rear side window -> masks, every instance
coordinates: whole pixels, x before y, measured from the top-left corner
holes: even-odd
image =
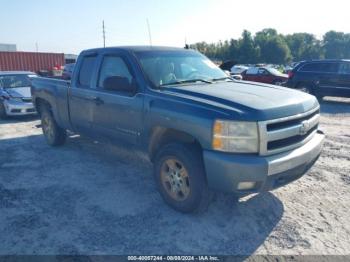
[[[317,65],[319,64],[314,63],[312,64],[307,64],[301,67],[302,68],[298,71],[305,72],[314,72],[318,71],[319,66]]]
[[[339,67],[339,63],[334,62],[330,62],[326,63],[327,62],[324,62],[320,63],[310,63],[303,66],[302,67],[300,70],[302,72],[318,72],[329,73],[333,73],[337,72]]]
[[[338,72],[339,67],[339,63],[333,62],[331,63],[325,63],[321,64],[320,71],[321,69],[321,72],[335,73]]]
[[[340,67],[339,68],[339,73],[342,74],[350,74],[350,63],[341,63]]]
[[[84,57],[80,67],[79,78],[78,80],[80,85],[84,87],[90,87],[91,79],[95,68],[97,56],[87,56],[85,57]]]

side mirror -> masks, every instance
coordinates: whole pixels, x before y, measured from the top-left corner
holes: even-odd
[[[224,70],[224,71],[227,76],[231,76],[231,72],[227,70]]]
[[[128,93],[133,94],[136,92],[136,87],[135,85],[130,83],[128,78],[119,76],[110,76],[105,79],[103,83],[103,88],[107,90],[113,91],[124,92]]]

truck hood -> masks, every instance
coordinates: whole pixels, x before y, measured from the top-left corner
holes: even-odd
[[[234,115],[237,119],[258,121],[267,120],[289,116],[306,112],[318,106],[318,101],[314,96],[295,90],[283,87],[271,85],[249,82],[219,82],[212,84],[202,84],[186,85],[166,88],[164,92],[190,99],[224,110],[230,115]]]
[[[16,98],[30,98],[31,96],[31,94],[30,87],[18,87],[16,88],[6,88],[5,90],[11,97]]]

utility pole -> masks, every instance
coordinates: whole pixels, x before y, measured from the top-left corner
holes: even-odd
[[[152,46],[152,39],[150,26],[148,18],[147,18],[146,22],[147,20],[147,25],[149,37],[150,46]]]
[[[105,40],[106,36],[105,31],[105,24],[103,19],[102,25],[103,39],[103,46],[105,49]]]

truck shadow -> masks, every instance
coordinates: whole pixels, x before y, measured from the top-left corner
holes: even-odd
[[[40,119],[38,115],[28,115],[26,116],[14,116],[8,117],[5,119],[0,119],[0,125],[3,124],[13,124],[23,122],[28,122]]]
[[[345,114],[350,113],[350,99],[346,99],[330,98],[327,97],[320,102],[321,108],[321,113],[332,114]]]
[[[217,194],[206,212],[198,214],[181,214],[168,207],[162,200],[156,190],[152,175],[152,166],[140,152],[90,141],[76,136],[71,137],[63,147],[53,148],[46,145],[42,135],[0,140],[0,223],[5,233],[0,235],[0,254],[12,253],[41,254],[73,255],[112,254],[138,254],[239,255],[242,261],[257,250],[267,239],[281,219],[284,211],[283,204],[273,193],[267,193],[244,198],[238,203],[233,201],[230,195]]]

